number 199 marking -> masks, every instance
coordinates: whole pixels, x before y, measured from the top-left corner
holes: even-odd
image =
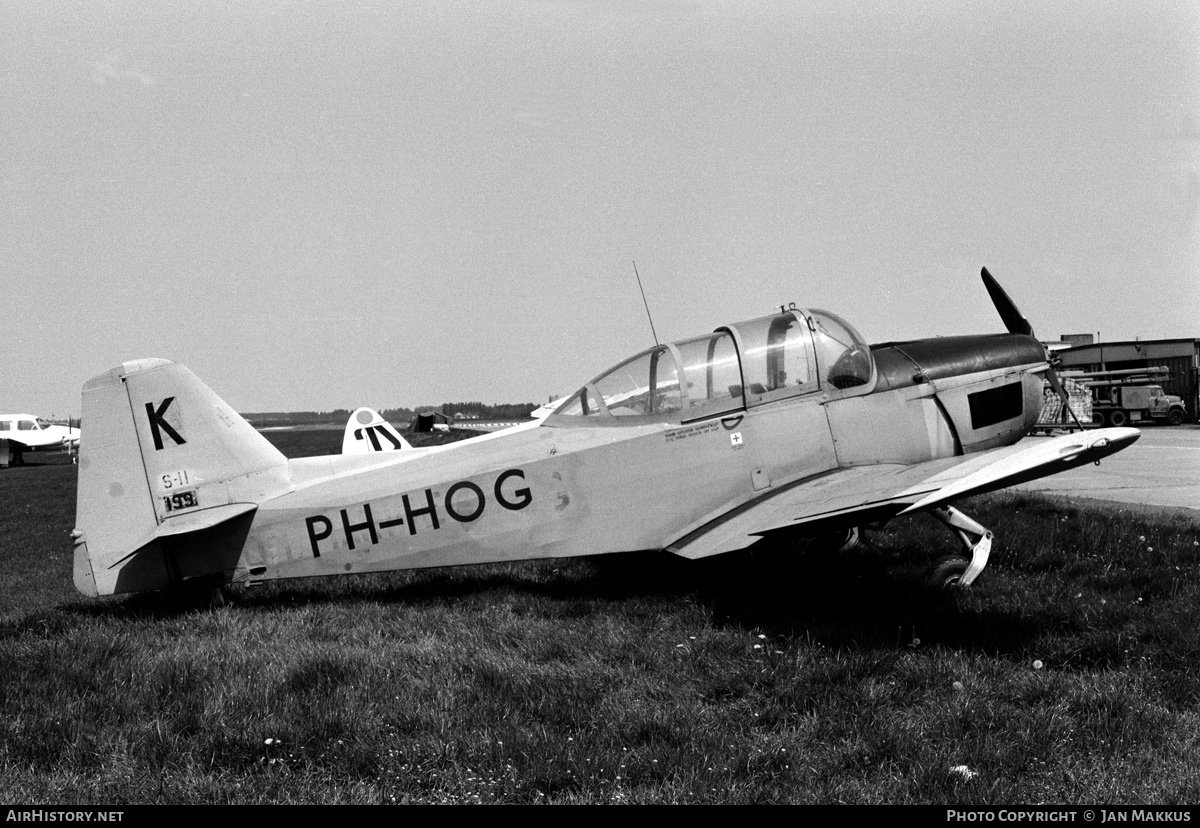
[[[165,511],[170,512],[199,506],[195,490],[188,491],[180,492],[162,497],[163,504]]]

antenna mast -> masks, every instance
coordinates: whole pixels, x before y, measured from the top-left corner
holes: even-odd
[[[633,261],[633,266],[643,301],[646,310],[652,333],[656,346],[660,344],[657,337],[649,307],[647,302],[642,284],[636,266],[636,261]]]

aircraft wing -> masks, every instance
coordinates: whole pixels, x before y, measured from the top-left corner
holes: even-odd
[[[483,421],[467,420],[457,420],[447,424],[447,430],[454,431],[480,433],[492,433],[510,429],[515,426],[526,424],[528,420]]]
[[[844,468],[796,482],[742,505],[667,546],[670,552],[693,559],[746,548],[768,534],[793,531],[806,533],[869,523],[912,511],[935,507],[966,496],[993,491],[1097,461],[1132,444],[1141,434],[1133,428],[1107,428],[1030,441],[977,453],[907,465],[885,464]]]

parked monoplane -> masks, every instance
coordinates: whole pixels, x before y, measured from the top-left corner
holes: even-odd
[[[1009,332],[868,345],[851,325],[829,311],[791,308],[646,350],[589,380],[538,423],[444,446],[288,460],[184,366],[163,359],[132,360],[93,378],[83,387],[83,414],[90,431],[81,448],[74,567],[75,585],[91,596],[197,585],[251,584],[273,579],[663,549],[691,559],[742,549],[770,535],[845,532],[903,514],[925,511],[947,524],[961,540],[963,553],[937,566],[939,583],[969,585],[987,564],[992,533],[950,505],[960,498],[1086,465],[1128,446],[1140,435],[1134,428],[1107,428],[1023,442],[1043,407],[1043,377],[1062,389],[1028,323],[985,269],[983,279]]]
[[[23,463],[24,452],[59,451],[72,451],[79,445],[81,430],[69,425],[57,425],[43,418],[28,414],[0,414],[0,439],[6,440],[15,466]]]

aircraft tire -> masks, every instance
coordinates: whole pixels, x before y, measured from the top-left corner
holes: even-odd
[[[826,553],[836,553],[842,551],[849,551],[859,544],[854,536],[852,527],[843,530],[827,532],[813,537],[810,543],[810,548]],[[850,549],[842,549],[848,545]]]
[[[1120,427],[1125,425],[1128,421],[1128,416],[1124,410],[1117,409],[1112,411],[1108,415],[1108,424],[1112,427]]]
[[[967,558],[957,555],[950,555],[942,558],[935,562],[929,571],[927,582],[930,587],[938,591],[950,593],[960,588],[959,584],[968,567],[970,562]]]

